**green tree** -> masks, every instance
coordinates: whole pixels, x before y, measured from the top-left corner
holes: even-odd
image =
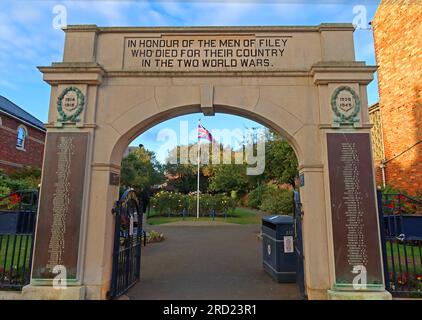
[[[268,182],[273,181],[279,184],[287,183],[295,187],[295,179],[298,175],[298,162],[294,151],[288,143],[278,135],[274,133],[269,133],[267,138],[265,160],[266,158],[265,180]]]
[[[121,173],[121,185],[124,187],[131,187],[139,192],[143,190],[151,190],[154,186],[165,182],[162,165],[156,160],[154,152],[146,150],[142,146],[132,152],[123,159]]]
[[[178,146],[169,152],[174,157],[173,160],[177,160],[177,163],[168,163],[164,166],[167,179],[167,184],[170,188],[182,193],[186,194],[197,191],[197,165],[193,164],[188,161],[181,161],[180,154],[180,148],[187,148],[190,154],[196,154],[197,146],[195,143],[188,146]],[[200,171],[200,191],[205,192],[208,188],[208,180],[210,173],[208,166],[201,164]],[[187,158],[182,160],[188,160]],[[203,159],[201,163],[205,161]]]
[[[246,173],[246,164],[221,164],[212,167],[213,174],[210,178],[210,181],[208,189],[210,192],[217,193],[228,193],[235,190],[237,194],[240,195],[244,194],[249,191],[250,187],[250,180]]]
[[[276,214],[293,215],[293,192],[285,189],[280,189],[276,186],[271,184],[266,186],[266,188],[262,198],[262,202],[258,209],[272,214]]]
[[[169,164],[169,163],[165,165],[165,170],[167,178],[167,184],[170,188],[182,193],[185,194],[196,191],[197,189],[197,166],[190,164]],[[205,191],[208,186],[208,179],[204,175],[202,168],[201,167],[200,176],[200,191]]]

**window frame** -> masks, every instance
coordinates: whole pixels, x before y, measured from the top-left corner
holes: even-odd
[[[26,151],[25,147],[27,138],[28,136],[28,132],[27,128],[23,125],[19,125],[17,129],[16,142],[16,149],[24,151]],[[21,144],[19,144],[19,139],[20,141],[19,134],[21,129],[23,130],[24,134],[23,140]]]

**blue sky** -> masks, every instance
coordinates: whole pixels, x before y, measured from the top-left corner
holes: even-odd
[[[62,61],[64,34],[61,30],[53,28],[54,8],[58,5],[65,5],[68,24],[96,24],[102,26],[151,26],[252,25],[315,25],[325,22],[352,22],[356,16],[354,9],[356,5],[363,5],[367,12],[367,23],[373,19],[379,0],[348,1],[344,0],[266,0],[262,1],[240,0],[235,1],[213,0],[199,0],[125,1],[99,0],[95,1],[1,0],[0,5],[0,94],[6,97],[44,122],[47,118],[50,90],[48,85],[42,81],[42,75],[35,67]],[[134,144],[143,143],[148,149],[157,150],[162,143],[156,142],[156,134],[160,128],[169,127],[178,130],[180,119],[188,120],[190,128],[196,127],[198,115],[191,115],[163,123],[145,132]],[[357,59],[375,65],[372,29],[366,28],[355,31],[355,43]],[[258,126],[251,121],[234,116],[219,115],[204,119],[204,125],[208,128],[241,128]],[[370,105],[378,100],[377,82],[373,81],[368,89]]]

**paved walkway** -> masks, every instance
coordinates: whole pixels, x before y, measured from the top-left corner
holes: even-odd
[[[126,295],[131,299],[178,299],[182,300],[233,299],[298,299],[296,284],[279,284],[275,282],[263,271],[262,262],[261,242],[257,236],[260,230],[260,225],[249,225],[243,226],[231,225],[195,226],[172,225],[150,226],[145,228],[163,232],[166,240],[160,243],[149,244],[142,249],[141,281],[128,291]]]

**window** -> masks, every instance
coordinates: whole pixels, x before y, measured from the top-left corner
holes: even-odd
[[[19,126],[17,132],[17,142],[16,147],[19,149],[24,149],[25,147],[25,142],[27,134],[27,131],[25,127],[21,126]]]

